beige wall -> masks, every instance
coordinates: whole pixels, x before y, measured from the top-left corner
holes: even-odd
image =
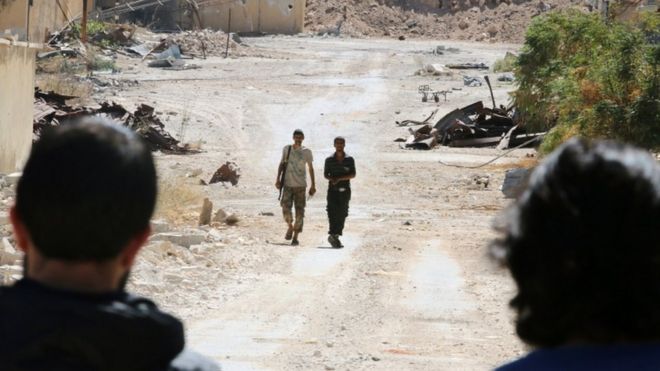
[[[34,42],[44,42],[48,33],[59,29],[65,25],[69,20],[81,15],[83,6],[82,0],[33,0],[33,4],[29,11],[30,16],[29,23],[29,41]],[[28,24],[27,20],[28,8],[28,0],[0,0],[0,34],[3,34],[5,30],[10,29],[12,34],[18,34],[21,41],[27,41],[27,35],[26,31]],[[93,4],[93,0],[87,0],[90,11]]]
[[[19,46],[7,46],[0,43],[0,172],[9,173],[21,168],[30,151],[32,139],[33,105],[35,64],[35,55],[36,49]]]
[[[228,30],[229,16],[229,9],[231,9],[231,32],[261,32],[273,34],[279,33],[284,34],[293,34],[302,32],[304,27],[305,0],[248,0],[228,2],[224,0],[219,0],[218,2],[200,6],[199,14],[204,28],[210,28]]]

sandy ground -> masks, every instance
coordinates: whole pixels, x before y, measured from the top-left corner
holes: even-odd
[[[479,165],[500,153],[496,150],[439,148],[429,151],[402,150],[393,140],[407,134],[407,129],[395,126],[394,120],[422,119],[437,107],[439,115],[478,100],[491,102],[487,87],[464,88],[460,73],[449,77],[417,76],[413,73],[425,63],[478,62],[492,63],[517,45],[440,42],[460,51],[443,55],[430,54],[439,42],[289,37],[246,38],[249,46],[280,57],[193,60],[201,69],[170,71],[148,68],[137,59],[122,59],[123,72],[114,78],[139,82],[118,92],[107,91],[96,98],[114,100],[130,109],[141,102],[154,105],[172,134],[201,147],[202,153],[183,156],[156,154],[163,195],[174,207],[161,207],[157,215],[168,220],[175,231],[190,229],[206,234],[204,243],[187,248],[164,242],[151,242],[143,251],[130,283],[130,289],[154,298],[164,309],[177,313],[187,325],[187,345],[221,362],[225,370],[487,370],[524,352],[524,347],[515,336],[507,303],[514,291],[507,273],[488,259],[487,249],[493,217],[508,204],[499,190],[506,169],[526,162],[530,150],[518,150],[486,167],[470,169],[443,166],[439,161]],[[314,152],[318,194],[309,201],[300,247],[289,246],[283,238],[285,230],[274,184],[280,154],[296,127],[306,131],[305,144]],[[332,154],[332,139],[339,134],[347,138],[346,151],[355,157],[358,175],[352,183],[353,197],[342,250],[328,249],[325,207],[326,182],[321,179],[324,158]],[[195,225],[203,196],[241,220],[234,226],[218,224],[200,229]],[[207,180],[224,161],[235,161],[243,172],[237,187],[227,184],[199,185],[199,178]],[[422,103],[416,87],[428,83],[435,91],[461,87],[439,103]],[[505,103],[511,84],[494,83],[496,102]],[[490,177],[488,187],[474,183],[474,177]],[[199,176],[186,177],[197,169]],[[473,76],[484,72],[467,71]]]

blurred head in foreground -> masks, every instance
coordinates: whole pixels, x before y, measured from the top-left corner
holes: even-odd
[[[612,142],[572,139],[554,152],[532,173],[528,187],[517,202],[507,213],[502,227],[503,237],[493,243],[492,251],[509,269],[517,286],[517,293],[510,303],[517,315],[516,329],[520,339],[533,346],[542,348],[570,344],[603,344],[654,341],[660,340],[660,167],[650,154],[632,147]]]
[[[90,264],[97,268],[98,273],[114,283],[127,274],[137,252],[147,239],[150,231],[149,222],[154,209],[156,197],[156,172],[150,151],[131,131],[105,119],[93,117],[74,124],[64,125],[46,132],[34,145],[17,188],[16,204],[11,213],[18,244],[28,257],[27,276],[38,279],[49,267],[63,273],[74,271],[59,269],[65,266],[72,267],[76,264]]]

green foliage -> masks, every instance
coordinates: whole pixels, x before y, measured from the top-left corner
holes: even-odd
[[[106,31],[106,27],[104,23],[100,21],[90,20],[87,24],[87,33],[90,38],[99,33]],[[71,29],[72,33],[75,37],[80,38],[81,32],[81,25],[78,23],[73,23]]]
[[[526,124],[532,130],[550,130],[541,149],[547,153],[573,135],[615,139],[650,148],[660,148],[660,45],[650,43],[649,32],[659,25],[657,17],[649,19],[642,17],[639,23],[604,22],[596,15],[588,15],[573,10],[563,13],[552,13],[536,19],[527,31],[525,44],[514,69],[518,83],[518,90],[512,94]]]
[[[516,64],[517,58],[515,55],[507,52],[504,58],[496,60],[493,66],[493,72],[508,72],[513,71]]]

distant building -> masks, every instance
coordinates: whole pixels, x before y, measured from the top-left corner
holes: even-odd
[[[136,22],[164,30],[205,28],[244,33],[292,34],[303,32],[305,15],[305,0],[162,0],[139,7],[125,5],[136,2],[127,0],[96,0],[96,7],[102,17],[109,20],[113,18],[119,22]]]

